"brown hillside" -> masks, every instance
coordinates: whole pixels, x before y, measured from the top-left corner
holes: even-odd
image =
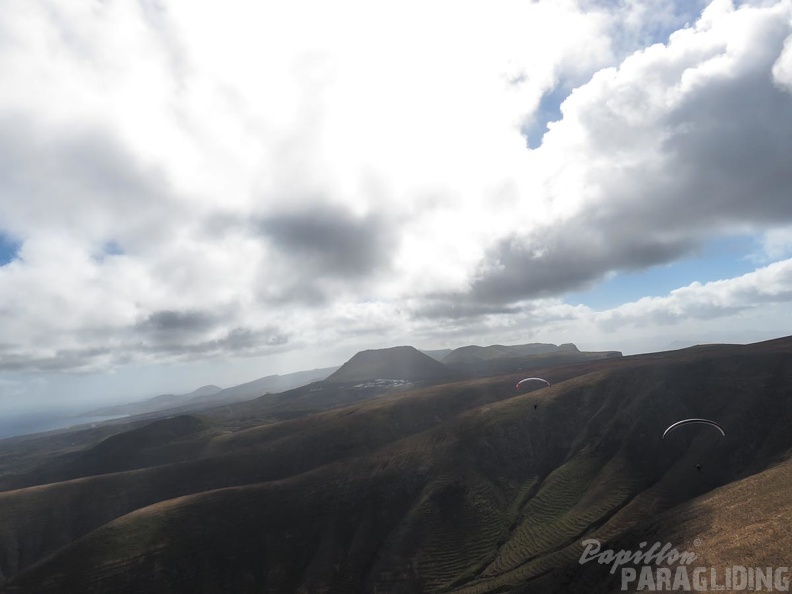
[[[645,521],[614,539],[603,543],[602,549],[625,550],[638,550],[641,542],[670,544],[680,551],[690,551],[698,557],[689,566],[691,570],[697,567],[707,568],[706,578],[711,579],[711,568],[715,568],[718,584],[725,585],[724,573],[729,568],[739,566],[748,568],[789,567],[792,553],[792,499],[789,495],[792,485],[792,459],[787,459],[764,471],[721,487]],[[557,585],[557,591],[586,591],[594,593],[621,592],[621,573],[611,576],[608,569],[594,563],[581,568],[578,563],[567,567],[568,578]],[[525,592],[546,590],[528,588]],[[718,589],[723,592],[735,592],[731,589]]]
[[[158,502],[67,538],[56,549],[32,546],[65,531],[52,523],[52,506],[63,498],[50,493],[57,485],[36,487],[37,491],[0,494],[3,573],[13,575],[12,558],[23,571],[11,579],[5,590],[28,592],[499,592],[590,591],[606,581],[577,564],[583,537],[630,544],[662,519],[663,539],[714,529],[709,554],[715,563],[741,557],[741,545],[727,536],[728,507],[740,505],[750,493],[764,511],[764,530],[750,530],[751,546],[792,551],[792,535],[778,527],[788,512],[779,495],[786,479],[768,470],[792,452],[792,340],[742,347],[715,347],[590,363],[586,375],[559,369],[554,386],[513,398],[513,377],[449,384],[375,400],[287,422],[212,438],[198,464],[216,463],[216,475],[237,464],[227,476],[241,477],[242,460],[256,460],[266,471],[236,487],[218,489],[204,478],[180,477],[195,493]],[[662,430],[675,420],[693,416],[718,419],[728,436],[693,430],[661,442]],[[160,481],[185,464],[160,467],[165,474],[141,487],[141,494],[161,488]],[[77,527],[79,498],[59,510]],[[132,474],[121,473],[72,482],[80,485]],[[92,489],[94,507],[102,507],[104,489]],[[778,487],[763,486],[761,476],[776,477]],[[136,480],[156,470],[134,471]]]

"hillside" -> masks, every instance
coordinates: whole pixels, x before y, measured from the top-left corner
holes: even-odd
[[[458,373],[451,370],[442,363],[410,346],[402,346],[384,349],[368,350],[357,353],[339,369],[327,378],[327,382],[336,383],[365,382],[382,379],[412,381],[426,381],[430,382],[445,381],[461,377]]]
[[[139,415],[169,411],[175,414],[200,411],[208,407],[239,402],[256,398],[266,393],[277,393],[322,380],[338,369],[336,366],[330,368],[316,369],[281,375],[271,375],[223,389],[213,385],[204,386],[188,394],[164,394],[144,401],[105,407],[85,414],[89,415]]]
[[[214,395],[222,391],[222,388],[214,385],[206,385],[187,394],[164,394],[139,402],[123,404],[100,408],[86,414],[89,415],[104,416],[123,415],[133,415],[164,410],[190,401],[194,399],[201,398]]]
[[[788,567],[792,545],[789,526],[792,522],[792,499],[788,496],[792,485],[792,459],[786,458],[768,469],[721,487],[670,509],[626,531],[608,544],[612,550],[636,549],[636,542],[671,543],[680,551],[693,552],[697,558],[689,567],[690,572],[697,567],[709,568],[705,576],[709,581],[708,591],[729,591],[725,588],[712,587],[713,583],[725,586],[725,573],[733,567],[754,568],[770,568]],[[621,592],[621,575],[609,575],[609,570],[592,562],[582,567],[577,559],[566,563],[567,577],[558,583],[558,591],[583,592],[602,594]],[[540,582],[532,588],[526,588],[523,592],[545,592]],[[712,568],[716,573],[716,581],[712,582]],[[735,588],[739,591],[750,591],[752,588]],[[761,591],[769,591],[764,588],[756,588]]]
[[[313,382],[323,380],[339,368],[331,367],[297,372],[281,375],[273,375],[265,377],[225,389],[213,395],[203,397],[195,400],[193,404],[226,404],[255,398],[267,393],[277,393],[303,386]]]
[[[776,564],[792,550],[792,534],[788,529],[792,407],[792,339],[743,346],[729,345],[585,362],[542,370],[554,386],[515,397],[513,375],[455,382],[397,393],[290,420],[235,431],[211,429],[214,419],[182,420],[143,433],[160,449],[194,433],[196,447],[189,456],[169,464],[165,448],[158,465],[0,493],[0,566],[8,592],[539,592],[620,591],[603,565],[578,563],[583,538],[600,538],[608,549],[635,548],[643,540],[670,542],[683,548],[693,536],[703,540],[702,553],[711,564]],[[718,419],[728,435],[691,430],[666,443],[659,438],[670,422],[691,416]],[[110,441],[114,451],[127,437]]]

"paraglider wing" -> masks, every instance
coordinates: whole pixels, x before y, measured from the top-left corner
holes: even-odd
[[[725,437],[725,432],[723,428],[717,423],[708,419],[694,418],[679,421],[674,423],[667,428],[663,434],[663,439],[672,431],[681,426],[689,424],[697,423],[706,424],[711,426],[715,428]]]
[[[523,384],[530,381],[537,381],[545,383],[547,386],[551,386],[551,385],[548,381],[541,378],[533,377],[529,378],[526,378],[518,382],[515,388],[515,389],[519,390],[522,384]]]

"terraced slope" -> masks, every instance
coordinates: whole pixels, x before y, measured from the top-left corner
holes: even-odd
[[[716,571],[716,583],[725,586],[725,571],[736,566],[747,568],[789,568],[792,557],[792,498],[788,495],[792,489],[792,459],[788,458],[768,469],[724,486],[654,516],[646,516],[643,522],[624,532],[602,547],[638,551],[640,542],[670,544],[680,551],[693,552],[698,558],[688,566],[691,570],[697,567],[706,568],[705,579],[711,580],[711,570]],[[622,592],[620,570],[611,576],[608,568],[592,563],[581,565],[578,557],[567,565],[564,578],[555,584],[557,591],[604,593]],[[521,592],[544,592],[542,588],[527,588]],[[746,591],[746,587],[735,590],[725,588],[718,590],[725,592]],[[627,566],[640,571],[640,567],[629,563]],[[578,555],[584,549],[578,546]]]

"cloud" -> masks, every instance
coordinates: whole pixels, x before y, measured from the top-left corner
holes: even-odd
[[[785,41],[783,51],[773,66],[772,73],[774,82],[782,88],[789,92],[792,92],[792,37],[788,37]]]
[[[142,353],[155,355],[159,361],[165,354],[175,361],[186,361],[211,357],[230,356],[241,356],[252,357],[281,351],[289,341],[288,334],[274,326],[270,326],[258,329],[242,328],[237,327],[221,333],[217,338],[184,340],[179,342],[167,341],[151,341],[139,346],[138,350]]]
[[[390,259],[396,248],[395,223],[383,214],[372,214],[365,216],[356,216],[344,208],[335,208],[321,203],[309,208],[294,212],[288,211],[269,215],[258,222],[257,229],[275,250],[277,257],[288,263],[293,269],[301,287],[314,285],[322,278],[353,281],[367,278],[388,268]]]
[[[637,47],[645,48],[658,43],[666,43],[670,34],[690,23],[694,23],[709,2],[698,0],[620,0],[615,2],[595,0],[585,0],[581,4],[585,6],[595,6],[609,15],[611,20],[613,42],[618,50],[631,52]]]
[[[12,261],[17,257],[21,243],[8,236],[0,231],[0,266],[3,266]]]
[[[364,3],[217,4],[176,1],[170,4],[22,5],[6,12],[0,27],[0,70],[6,82],[0,102],[0,309],[7,348],[0,349],[0,366],[9,369],[96,370],[132,363],[257,355],[426,340],[541,337],[555,343],[552,332],[595,332],[639,322],[626,309],[603,319],[561,302],[565,292],[590,286],[613,271],[636,270],[686,257],[706,240],[723,233],[766,233],[766,252],[785,257],[782,232],[792,216],[789,164],[792,160],[789,3],[785,2],[740,5],[717,1],[694,23],[701,3],[655,0],[618,2],[507,2],[492,8],[460,3],[403,3],[386,7]],[[679,309],[697,319],[737,312],[768,297],[750,292],[718,309],[705,302]],[[674,326],[676,302],[661,302],[648,319]]]
[[[143,242],[153,240],[158,232],[163,233],[165,221],[175,219],[177,212],[166,179],[156,168],[145,166],[108,130],[91,125],[74,128],[46,128],[23,113],[9,114],[0,114],[0,190],[10,199],[0,200],[0,212],[5,230],[24,240],[32,234],[60,232],[65,228],[75,235],[95,240],[112,239]]]
[[[93,342],[98,346],[78,346],[70,348],[20,348],[15,345],[6,348],[0,357],[0,371],[7,373],[37,373],[70,372],[85,373],[106,372],[125,365],[175,363],[226,357],[254,357],[276,353],[288,349],[289,335],[277,326],[254,328],[235,327],[229,330],[214,326],[214,318],[197,313],[158,312],[142,324],[113,336],[109,332],[91,333],[87,342]]]
[[[455,4],[382,8],[352,2],[344,9],[312,4],[252,7],[246,4],[174,3],[164,7],[148,3],[47,7],[32,2],[8,12],[0,27],[0,69],[8,86],[0,101],[0,232],[21,241],[14,259],[0,268],[0,317],[12,343],[2,356],[13,369],[77,369],[174,356],[181,347],[188,357],[287,348],[323,340],[322,330],[338,307],[354,309],[367,299],[392,312],[393,301],[432,288],[446,269],[456,283],[481,249],[478,238],[460,250],[465,237],[485,218],[490,188],[508,185],[512,164],[525,153],[519,126],[561,69],[582,79],[611,58],[604,20],[565,2],[516,3],[493,10]],[[378,314],[349,332],[391,326]],[[569,39],[548,33],[549,23],[566,28]]]
[[[184,336],[207,331],[216,325],[219,320],[217,316],[208,312],[192,311],[182,311],[167,310],[150,313],[146,319],[137,326],[139,330],[145,333],[178,339]]]
[[[448,336],[454,337],[452,344],[458,344],[455,337],[486,337],[501,343],[550,342],[556,343],[571,342],[586,350],[622,350],[625,354],[663,350],[674,341],[684,341],[687,345],[714,342],[746,343],[787,335],[792,332],[792,322],[788,315],[792,294],[792,259],[773,263],[741,276],[705,283],[696,282],[663,295],[646,297],[599,312],[585,305],[572,306],[556,298],[533,300],[519,314],[477,318],[458,326],[451,320],[444,324]]]
[[[220,355],[239,354],[244,352],[257,354],[273,347],[284,345],[288,342],[288,335],[273,325],[257,329],[234,327],[226,329],[232,321],[228,315],[198,310],[177,311],[168,310],[154,312],[135,327],[143,341],[130,349],[146,353],[167,354],[188,359],[197,355]]]
[[[641,219],[620,221],[622,225],[631,229],[627,232],[617,227],[617,221],[601,221],[581,215],[554,228],[540,230],[523,243],[517,238],[503,239],[491,252],[471,286],[469,298],[475,301],[487,303],[507,302],[521,299],[553,296],[580,289],[601,278],[611,269],[638,270],[678,258],[691,249],[694,240],[676,240],[657,237],[650,241],[654,229],[646,229]]]
[[[618,69],[602,70],[588,83],[576,89],[562,105],[563,120],[552,125],[542,147],[532,154],[537,166],[546,165],[549,202],[556,211],[556,220],[550,225],[513,233],[496,241],[472,278],[469,291],[459,296],[483,303],[508,303],[527,297],[557,295],[586,287],[611,271],[634,270],[676,260],[692,253],[701,243],[718,234],[759,229],[792,220],[792,201],[788,200],[792,177],[792,95],[775,85],[771,73],[790,33],[790,8],[785,2],[766,7],[729,8],[728,2],[710,6],[696,26],[675,32],[666,46],[656,45],[630,56]]]
[[[776,260],[792,255],[792,227],[789,226],[770,230],[764,234],[762,245],[764,253],[763,258],[759,257],[753,257],[757,260],[766,259]]]
[[[666,297],[647,297],[595,315],[596,323],[605,330],[612,332],[627,326],[647,326],[677,324],[691,320],[712,320],[731,317],[742,311],[765,308],[773,304],[786,304],[792,301],[792,260],[783,260],[736,278],[702,284],[696,283],[673,291]]]
[[[39,351],[23,351],[4,354],[0,361],[0,371],[5,373],[36,372],[89,372],[104,369],[111,360],[117,364],[125,362],[123,357],[110,357],[111,348],[99,346],[69,349],[56,349],[46,353]]]
[[[424,300],[410,314],[416,318],[466,320],[483,316],[500,315],[509,315],[518,314],[522,308],[515,306],[490,306],[472,303],[463,303],[451,296],[444,297],[438,296]]]

